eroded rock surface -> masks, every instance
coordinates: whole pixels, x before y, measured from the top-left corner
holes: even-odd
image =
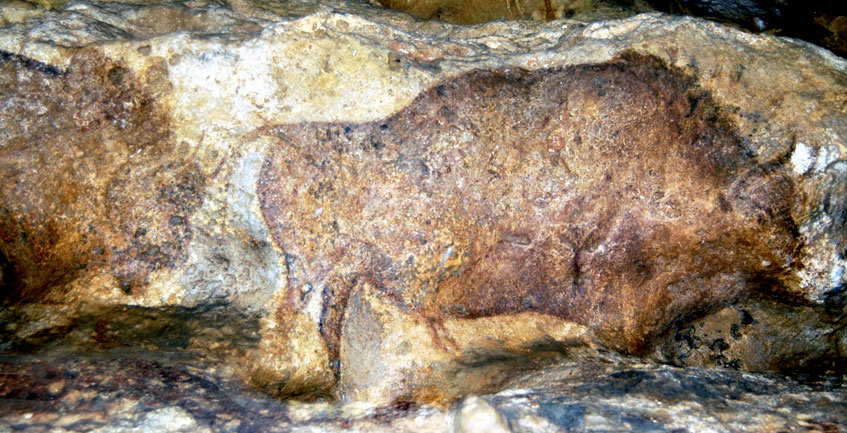
[[[692,368],[723,367],[715,376],[739,383],[772,379],[734,371],[843,374],[847,349],[847,63],[822,49],[770,36],[755,36],[705,21],[652,14],[590,24],[575,21],[503,22],[474,27],[424,22],[362,4],[294,4],[273,9],[240,2],[229,7],[201,4],[78,3],[53,11],[21,9],[20,3],[4,5],[0,42],[0,252],[3,357],[12,366],[49,358],[48,363],[91,362],[95,372],[150,356],[178,370],[191,363],[217,371],[215,380],[282,398],[336,399],[377,404],[400,420],[399,410],[433,402],[448,405],[476,393],[498,408],[494,394],[505,388],[532,387],[539,398],[558,399],[558,391],[522,380],[556,370],[570,358],[613,371],[630,370],[615,353],[639,357],[654,384],[685,371],[652,365],[657,362]],[[654,427],[605,409],[592,412],[582,407],[583,418],[551,412],[564,429],[635,428],[689,428],[668,421]],[[187,428],[223,429],[162,393],[163,413],[134,409],[126,430],[171,415]],[[425,407],[425,414],[444,429],[465,428],[450,410]],[[820,389],[834,406],[844,405],[839,379],[828,377]],[[507,412],[495,425],[532,431]],[[801,407],[779,394],[773,410]],[[334,413],[338,429],[352,421]],[[837,425],[841,418],[809,415]],[[144,377],[144,365],[128,375]]]

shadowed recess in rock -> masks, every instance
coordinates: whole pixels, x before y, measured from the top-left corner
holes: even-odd
[[[16,354],[35,354],[52,351],[92,355],[96,353],[126,356],[138,352],[155,351],[185,358],[196,356],[205,359],[236,357],[258,345],[259,335],[258,317],[233,310],[227,304],[211,304],[196,308],[173,307],[151,308],[128,306],[83,309],[71,316],[51,324],[50,319],[61,316],[61,307],[31,304],[17,308],[8,308],[0,311],[0,347],[5,355]],[[21,323],[41,324],[37,326],[21,327]]]
[[[789,275],[799,243],[792,212],[794,184],[781,165],[760,164],[745,148],[713,99],[681,71],[652,58],[627,53],[608,63],[529,72],[516,69],[471,72],[431,88],[405,109],[382,121],[363,124],[308,123],[275,127],[276,145],[264,166],[258,188],[263,214],[279,247],[287,253],[293,305],[302,287],[324,291],[322,330],[329,344],[337,347],[347,294],[362,278],[398,305],[437,322],[446,317],[482,317],[522,311],[542,312],[591,327],[612,348],[637,354],[646,350],[653,339],[682,317],[702,314],[750,290],[774,290],[794,283]]]

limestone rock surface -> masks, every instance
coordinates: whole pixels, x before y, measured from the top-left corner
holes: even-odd
[[[373,403],[396,409],[426,403],[450,404],[472,394],[490,397],[568,359],[586,359],[615,370],[615,353],[683,367],[725,367],[715,376],[740,383],[771,379],[733,371],[844,374],[847,311],[847,61],[807,43],[739,30],[698,19],[651,13],[609,21],[505,21],[467,27],[419,20],[362,3],[219,3],[195,2],[72,2],[48,11],[17,2],[0,5],[0,257],[4,357],[59,353],[82,357],[90,351],[131,363],[133,352],[217,367],[222,378],[277,397]],[[601,423],[645,423],[584,407],[552,416],[569,429],[601,429]],[[649,365],[649,384],[684,370]],[[125,428],[157,422],[158,413],[135,412]],[[828,401],[843,406],[843,392],[834,378]],[[168,411],[191,430],[198,415]],[[498,424],[521,428],[508,413]],[[463,423],[438,418],[447,430]],[[775,407],[795,407],[780,395]]]
[[[422,19],[445,21],[457,24],[473,24],[503,19],[526,19],[551,20],[561,18],[587,22],[624,18],[647,12],[657,11],[702,17],[757,32],[763,32],[801,39],[822,46],[843,57],[847,54],[847,11],[840,0],[603,0],[375,0],[386,7],[403,11]]]
[[[259,397],[222,375],[220,366],[160,358],[148,351],[146,358],[80,357],[58,354],[48,357],[22,357],[0,361],[0,408],[0,431],[101,432],[355,432],[451,432],[500,431],[527,433],[574,431],[585,432],[756,432],[807,431],[842,432],[847,421],[846,391],[843,381],[811,376],[791,378],[773,374],[750,374],[727,369],[680,368],[641,364],[623,360],[574,360],[550,366],[542,372],[514,377],[508,390],[480,397],[472,395],[453,408],[408,404],[376,406],[359,402],[344,403],[281,401]]]

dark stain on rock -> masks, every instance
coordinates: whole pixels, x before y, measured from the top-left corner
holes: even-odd
[[[842,284],[824,293],[823,297],[825,310],[829,314],[836,317],[843,317],[847,316],[847,285]]]
[[[838,250],[840,258],[847,259],[847,162],[843,161],[839,161],[830,165],[827,169],[820,191],[825,191],[825,195],[821,201],[821,207],[815,211],[824,214],[828,217],[831,222],[831,228],[828,232],[832,235],[832,242]]]
[[[587,411],[585,405],[580,403],[569,403],[555,402],[557,403],[545,404],[540,405],[538,412],[543,416],[556,425],[569,431],[575,429],[580,429],[584,428],[584,417]]]
[[[521,70],[476,71],[442,83],[390,118],[374,123],[341,125],[307,124],[280,126],[274,131],[278,141],[262,171],[258,192],[264,217],[278,246],[299,263],[289,276],[293,282],[328,288],[328,302],[345,298],[352,279],[365,278],[403,308],[436,319],[446,316],[481,317],[531,309],[591,326],[611,348],[642,354],[655,338],[675,323],[701,315],[753,288],[761,275],[769,275],[768,284],[779,285],[788,273],[789,257],[800,245],[790,211],[795,187],[781,166],[764,167],[751,158],[719,106],[684,73],[653,58],[628,53],[608,63],[529,72]],[[336,312],[322,321],[325,338],[336,345],[343,315]],[[425,161],[426,171],[400,168],[397,161]],[[343,138],[314,139],[327,128],[344,131]],[[317,196],[308,192],[326,181],[337,186]]]
[[[824,308],[816,308],[806,305],[793,305],[761,298],[754,296],[685,324],[678,324],[675,331],[666,335],[657,346],[663,360],[680,366],[695,367],[726,367],[751,371],[778,371],[784,373],[803,373],[814,372],[830,374],[842,374],[845,368],[844,363],[831,339],[839,327]]]
[[[173,266],[182,260],[183,249],[192,236],[187,225],[171,226],[168,219],[171,214],[187,219],[200,202],[199,193],[205,183],[197,166],[182,155],[173,155],[166,116],[130,70],[115,64],[93,50],[80,50],[64,73],[18,56],[0,55],[0,98],[9,109],[0,113],[0,177],[9,180],[0,184],[0,252],[9,262],[14,285],[6,284],[1,297],[8,300],[36,299],[52,287],[58,287],[75,277],[81,269],[102,266],[113,271],[124,292],[132,293],[144,285],[150,272],[164,266]]]
[[[39,72],[49,76],[58,76],[62,74],[62,71],[55,67],[27,57],[1,50],[0,51],[0,64],[7,63],[14,63],[23,68]]]

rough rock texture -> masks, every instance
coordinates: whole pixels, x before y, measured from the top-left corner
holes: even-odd
[[[592,21],[627,17],[642,12],[652,11],[653,9],[648,2],[639,0],[633,1],[577,0],[506,0],[502,1],[480,0],[463,1],[459,0],[379,0],[379,3],[389,8],[400,10],[423,19],[434,20],[441,20],[457,24],[472,24],[502,19],[521,19],[532,18],[549,20],[559,18],[568,18],[577,20]]]
[[[731,22],[755,31],[765,31],[786,36],[803,39],[822,46],[841,56],[847,55],[847,10],[839,0],[813,0],[809,1],[795,0],[653,0],[649,2],[658,9],[663,11],[688,14]]]
[[[432,422],[436,431],[468,430],[461,417],[503,410],[493,425],[525,431],[552,429],[501,409],[497,391],[527,387],[527,410],[543,410],[531,401],[555,400],[566,393],[530,379],[568,370],[588,383],[606,374],[640,375],[617,353],[639,357],[645,390],[676,383],[687,373],[655,362],[691,368],[695,377],[745,388],[753,402],[719,408],[722,397],[693,390],[667,415],[628,415],[623,404],[551,410],[561,429],[586,429],[642,428],[705,430],[696,424],[725,409],[726,430],[747,430],[745,411],[798,411],[808,418],[775,419],[773,431],[807,422],[844,424],[836,411],[844,402],[842,379],[828,376],[814,387],[786,377],[737,372],[844,374],[847,347],[847,62],[810,44],[769,36],[756,36],[710,22],[655,14],[591,23],[564,20],[498,22],[469,28],[424,21],[364,4],[148,3],[75,3],[47,11],[9,2],[0,11],[0,196],[1,354],[12,372],[3,390],[23,390],[40,363],[64,371],[66,363],[85,365],[94,381],[100,374],[149,387],[147,371],[169,369],[156,408],[107,414],[97,426],[132,432],[171,416],[182,429],[221,428],[244,413],[211,424],[180,399],[208,379],[262,405],[297,405],[261,400],[243,386],[281,398],[348,400],[316,423],[367,429],[370,423],[342,412],[366,403],[383,405],[369,413],[408,423]],[[71,416],[87,404],[50,390],[27,397],[4,393],[23,417],[3,421],[15,428],[29,424],[39,400],[58,400]],[[213,376],[172,389],[191,365]],[[788,394],[822,395],[805,409]],[[495,410],[474,399],[452,410],[450,405],[476,393]],[[695,410],[690,421],[666,421],[685,410]],[[575,370],[562,369],[571,359],[588,363]],[[774,395],[756,383],[779,384]]]
[[[843,381],[811,376],[792,378],[770,374],[752,374],[723,369],[678,368],[639,364],[624,360],[577,360],[550,366],[542,373],[514,377],[508,390],[483,397],[471,396],[454,408],[401,404],[377,407],[370,404],[284,401],[262,398],[231,381],[218,365],[168,358],[145,351],[132,359],[111,354],[94,358],[52,354],[0,360],[0,431],[55,432],[336,432],[610,432],[781,432],[786,431],[845,432],[847,423],[847,393]]]
[[[824,47],[843,57],[847,54],[847,10],[841,0],[375,0],[386,7],[403,11],[422,19],[446,21],[457,24],[471,24],[503,19],[527,19],[550,20],[561,18],[590,22],[605,19],[618,19],[656,10],[665,12],[703,17],[757,32],[761,32],[802,39]]]

